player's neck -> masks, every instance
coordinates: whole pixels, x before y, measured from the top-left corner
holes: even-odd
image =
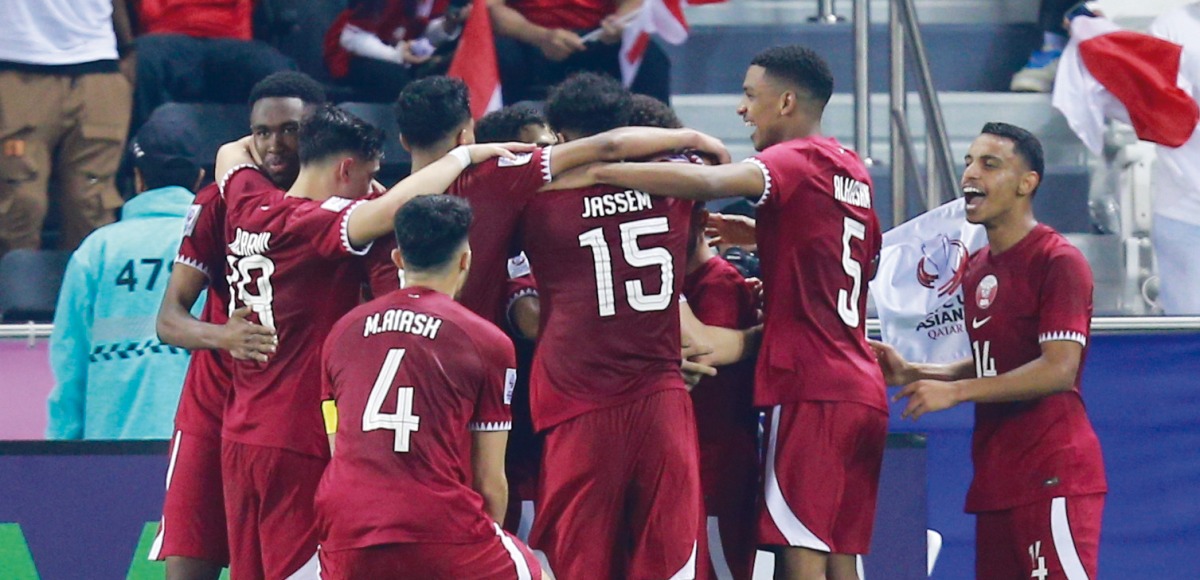
[[[287,196],[318,200],[323,200],[338,194],[336,182],[331,171],[323,171],[314,166],[303,166],[295,182],[287,192]]]
[[[458,144],[454,140],[444,144],[439,144],[432,147],[424,148],[412,148],[410,152],[412,158],[411,171],[414,173],[444,157],[452,149]]]
[[[1038,223],[1031,212],[1020,212],[1007,219],[1000,219],[985,225],[991,255],[998,255],[1010,249],[1022,240],[1036,227]]]
[[[444,273],[406,272],[404,278],[404,282],[401,288],[412,288],[417,287],[424,288],[438,292],[445,295],[453,297],[458,285],[458,276]]]

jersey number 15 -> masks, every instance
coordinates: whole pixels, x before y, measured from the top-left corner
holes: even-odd
[[[628,280],[624,282],[627,300],[630,307],[639,312],[663,311],[671,304],[674,284],[673,258],[669,251],[663,247],[641,248],[638,243],[638,238],[647,235],[668,233],[669,225],[666,217],[653,217],[620,224],[621,248],[624,259],[629,266],[636,268],[657,266],[660,271],[661,286],[657,293],[647,294],[641,280]],[[589,247],[593,254],[600,317],[606,317],[616,315],[615,285],[613,271],[613,260],[602,228],[594,228],[578,236],[580,247]]]

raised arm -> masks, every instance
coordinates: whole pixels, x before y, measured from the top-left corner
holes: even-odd
[[[598,162],[612,162],[647,158],[658,154],[682,151],[696,151],[713,157],[721,163],[728,163],[730,158],[727,150],[720,140],[692,129],[668,129],[645,127],[625,127],[553,146],[550,164],[551,175],[557,175],[587,164]]]
[[[736,163],[712,166],[682,163],[613,163],[596,165],[588,170],[596,182],[633,189],[656,195],[703,201],[731,197],[758,197],[762,195],[766,186],[762,172],[756,165],[749,163]]]
[[[525,152],[534,150],[534,145],[519,143],[502,144],[481,144],[459,147],[435,162],[399,182],[384,195],[364,203],[352,211],[347,222],[347,233],[352,246],[362,247],[373,240],[392,232],[395,213],[408,201],[418,196],[444,193],[461,173],[472,164],[499,156],[514,158],[513,152]]]

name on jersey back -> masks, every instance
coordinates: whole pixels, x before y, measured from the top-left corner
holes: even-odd
[[[237,227],[234,241],[229,244],[230,253],[239,256],[246,256],[265,253],[269,248],[269,244],[271,236],[271,232],[248,232]]]
[[[638,212],[652,208],[652,199],[650,195],[636,190],[626,190],[626,191],[593,196],[583,197],[583,218],[599,218],[618,214]]]
[[[865,183],[846,177],[836,175],[833,177],[834,193],[835,199],[844,203],[868,209],[870,209],[872,204],[872,199],[869,186]]]
[[[379,312],[369,315],[365,321],[363,336],[367,337],[384,332],[398,332],[411,334],[424,337],[428,339],[435,339],[444,320],[422,313],[417,313],[403,309],[390,309],[383,312]]]

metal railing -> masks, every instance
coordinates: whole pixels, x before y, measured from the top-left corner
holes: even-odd
[[[906,52],[911,51],[916,74],[917,89],[925,122],[926,146],[925,181],[915,180],[922,207],[930,209],[958,196],[951,150],[937,93],[934,88],[926,50],[917,21],[913,0],[889,0],[889,51],[890,55],[889,108],[893,224],[899,225],[907,218],[908,196],[908,170],[916,174],[920,171],[907,113],[906,76],[907,66]],[[870,54],[868,0],[854,0],[853,12],[854,56],[854,140],[856,150],[868,165],[872,163],[870,132],[870,112],[868,66]],[[818,19],[832,13],[832,3],[821,2]]]

